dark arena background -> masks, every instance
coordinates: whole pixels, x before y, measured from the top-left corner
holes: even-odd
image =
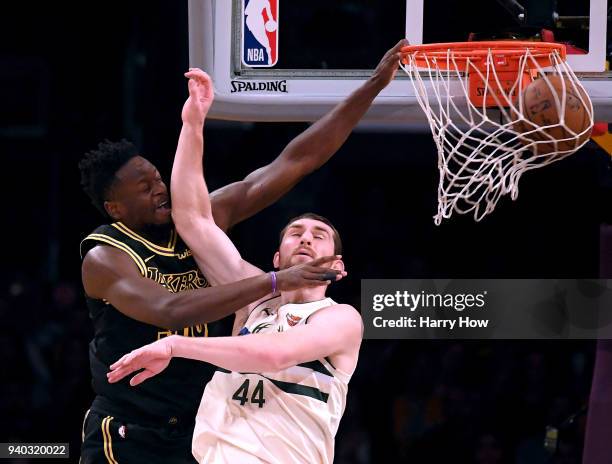
[[[9,5],[0,17],[0,147],[5,207],[0,292],[0,442],[71,442],[71,463],[78,460],[82,418],[92,399],[87,353],[92,333],[80,281],[79,241],[104,220],[81,191],[77,164],[82,155],[104,139],[130,138],[159,167],[167,183],[181,123],[180,111],[188,92],[183,74],[188,67],[187,2],[148,1],[120,2],[89,3],[25,2]],[[569,159],[523,176],[517,201],[503,199],[495,212],[480,223],[457,215],[437,228],[434,224],[438,178],[436,150],[429,132],[358,130],[325,166],[303,181],[281,201],[235,228],[231,235],[244,257],[269,271],[279,231],[290,217],[309,210],[330,217],[343,237],[348,278],[330,289],[333,299],[359,306],[360,278],[563,278],[598,277],[600,268],[600,227],[612,219],[612,169],[609,157],[592,142]],[[348,405],[336,441],[336,463],[464,463],[493,464],[580,463],[587,416],[579,412],[588,404],[596,347],[595,341],[365,341],[349,391]],[[208,121],[205,131],[207,176],[211,190],[240,179],[254,169],[273,160],[288,142],[308,126],[294,123],[245,123]],[[558,452],[553,456],[543,448],[546,426],[560,427]],[[389,49],[400,37],[384,45]]]

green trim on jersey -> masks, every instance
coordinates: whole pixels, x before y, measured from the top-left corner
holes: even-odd
[[[327,403],[329,395],[316,388],[293,383],[280,381],[263,376],[261,376],[267,379],[272,383],[278,388],[285,392],[290,394],[294,394],[311,397],[312,398]]]
[[[296,366],[307,368],[320,373],[328,376],[333,377],[333,375],[320,361],[316,360],[314,361],[299,364]]]

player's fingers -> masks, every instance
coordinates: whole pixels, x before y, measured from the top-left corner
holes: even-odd
[[[402,46],[399,51],[404,55],[407,53],[406,48],[410,46],[410,43],[406,40],[404,38],[405,42]]]
[[[331,272],[327,273],[323,273],[314,271],[315,272],[304,272],[302,275],[303,278],[309,286],[317,286],[330,283],[336,280],[336,274]]]
[[[209,74],[198,68],[197,69],[198,73],[204,81],[209,82],[207,83],[212,83],[212,79]]]
[[[187,73],[185,73],[185,78],[186,76],[189,80],[188,84],[190,87],[190,91],[192,88],[195,89],[201,85],[205,85],[205,82],[203,78],[200,74],[191,71]]]
[[[340,255],[332,255],[330,256],[326,256],[317,258],[313,260],[308,263],[310,266],[314,266],[317,267],[323,264],[331,262],[337,260],[339,260],[343,257]]]
[[[391,49],[389,49],[385,55],[385,58],[388,58],[393,57],[396,53],[400,52],[402,48],[408,45],[408,41],[406,39],[402,39],[396,43]]]
[[[330,280],[308,280],[306,283],[308,287],[315,287],[326,286],[330,285],[332,281]]]
[[[145,371],[140,372],[130,379],[130,384],[131,386],[135,386],[141,383],[155,375],[152,371],[147,370],[143,370]]]
[[[323,274],[316,269],[318,268],[305,268],[300,275],[303,279],[308,280],[321,280],[320,276]]]
[[[125,365],[133,363],[140,357],[140,352],[139,350],[135,350],[125,355],[125,359],[123,361],[123,365]]]
[[[342,271],[330,268],[309,266],[309,267],[304,268],[304,271],[316,276],[321,280],[336,280],[337,275],[342,275]]]
[[[318,278],[314,277],[312,278],[304,279],[303,283],[303,287],[309,287],[307,288],[315,287],[326,286],[332,283],[331,282],[330,280],[322,280]]]
[[[209,84],[213,81],[212,80],[209,75],[200,69],[196,68],[194,68],[186,73],[185,72],[185,77],[196,80],[199,83],[204,85]]]
[[[400,51],[401,49],[409,44],[408,40],[404,38],[401,38],[397,43],[391,50],[391,53],[394,54]]]
[[[333,274],[330,273],[323,276],[325,279],[325,277],[329,278],[326,280],[337,281],[338,281],[344,278],[347,274],[346,272],[342,271],[338,271],[337,273]]]
[[[185,73],[183,74],[187,77],[192,77],[201,75],[204,72],[197,68],[189,68],[189,70]]]
[[[116,369],[122,364],[123,358],[123,357],[108,367],[110,367],[110,369]]]
[[[195,97],[197,94],[197,88],[198,84],[195,79],[191,78],[190,78],[188,82],[188,86],[189,94],[190,96]]]
[[[124,356],[123,362],[120,367],[131,368],[129,369],[135,370],[139,369],[143,367],[147,359],[147,347],[146,347],[131,352]]]
[[[337,271],[335,272],[326,272],[321,275],[321,280],[337,281],[341,279],[342,279],[343,276],[341,271]]]
[[[304,268],[300,274],[300,278],[303,282],[305,284],[309,285],[313,283],[316,285],[320,285],[321,281],[320,277],[320,273],[312,271]]]
[[[110,383],[114,383],[122,379],[126,376],[132,372],[134,372],[135,369],[121,367],[119,368],[114,370],[108,373],[107,374],[107,378]]]
[[[190,74],[188,75],[193,75],[201,77],[209,77],[208,74],[201,69],[199,68],[189,68],[189,70],[185,75]]]
[[[110,369],[115,369],[124,364],[126,357],[127,359],[128,354],[125,355],[120,358],[120,359],[110,366]]]
[[[200,70],[199,72],[191,71],[184,75],[189,78],[189,91],[190,95],[195,97],[198,86],[201,86],[203,89],[205,98],[211,100],[214,98],[214,93],[213,84],[211,79],[209,75]]]
[[[118,378],[118,376],[116,372],[115,371],[111,371],[106,374],[107,378],[107,381],[110,383],[114,383]]]
[[[128,372],[126,370],[118,369],[107,373],[107,379],[110,383],[114,383],[120,380],[126,376]]]
[[[393,68],[394,73],[399,64],[401,59],[402,59],[402,55],[400,51],[396,53],[390,54],[387,58],[385,62],[385,67],[388,68]]]
[[[211,99],[215,98],[214,97],[214,89],[212,80],[207,75],[208,79],[205,82],[205,94],[206,98]]]

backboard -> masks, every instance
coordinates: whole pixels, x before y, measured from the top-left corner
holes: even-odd
[[[449,0],[355,0],[294,2],[279,0],[189,0],[189,43],[190,65],[200,67],[212,75],[215,85],[216,99],[210,113],[210,118],[251,121],[307,121],[317,119],[361,84],[372,72],[382,55],[402,37],[407,37],[412,44],[517,37],[561,41],[569,44],[570,54],[568,61],[577,73],[594,103],[596,120],[612,121],[612,76],[606,69],[607,0],[474,0],[468,3]],[[400,69],[396,79],[379,96],[365,117],[366,122],[397,122],[422,124],[427,121],[417,104],[412,87]]]

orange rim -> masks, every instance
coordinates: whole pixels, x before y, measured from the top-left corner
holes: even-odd
[[[411,55],[418,68],[431,68],[446,69],[451,66],[447,59],[452,57],[452,67],[464,71],[468,61],[475,64],[486,59],[490,51],[494,58],[502,58],[511,62],[514,61],[518,64],[519,59],[529,51],[538,65],[545,67],[553,65],[551,54],[557,51],[562,61],[566,60],[566,48],[564,44],[545,42],[517,41],[505,40],[507,41],[485,41],[440,43],[404,46],[401,50],[403,56],[402,63],[407,64],[407,55]]]

